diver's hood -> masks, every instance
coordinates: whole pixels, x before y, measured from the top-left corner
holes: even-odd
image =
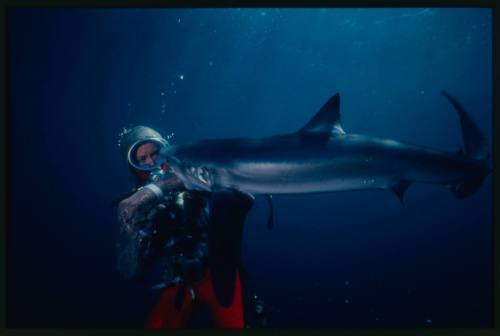
[[[140,171],[151,171],[160,167],[164,160],[158,160],[153,167],[145,167],[138,164],[135,159],[135,152],[139,146],[145,143],[153,143],[157,145],[159,153],[163,153],[170,144],[167,140],[162,137],[158,132],[147,126],[137,126],[130,129],[123,129],[119,136],[120,136],[118,144],[122,152],[130,166]]]

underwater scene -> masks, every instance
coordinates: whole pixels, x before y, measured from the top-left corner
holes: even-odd
[[[491,327],[493,322],[493,246],[491,154],[492,150],[492,9],[484,8],[146,8],[101,9],[12,8],[7,11],[9,210],[7,228],[7,327],[142,328],[162,290],[154,287],[157,282],[156,268],[139,280],[126,279],[117,271],[116,248],[118,226],[117,207],[109,205],[137,185],[117,140],[123,131],[142,124],[159,132],[174,147],[202,140],[240,138],[245,140],[206,143],[210,151],[185,150],[192,163],[202,158],[216,170],[225,159],[241,169],[237,179],[220,186],[245,190],[255,198],[244,223],[241,241],[241,264],[245,271],[244,291],[252,297],[244,299],[245,327],[314,328],[438,328]],[[193,311],[186,327],[212,327],[209,309],[201,305]],[[329,158],[307,156],[319,148],[327,148],[343,169],[332,173],[324,163]],[[263,168],[259,185],[249,185],[247,176]],[[206,183],[192,168],[181,179]],[[385,177],[402,169],[408,178],[400,182]],[[274,164],[288,164],[286,172],[269,172]],[[374,159],[376,170],[359,168]],[[394,152],[405,156],[405,164],[393,159]],[[303,180],[287,183],[294,171]],[[254,144],[261,138],[267,139],[264,148]],[[286,142],[272,136],[290,134]],[[373,151],[359,153],[358,144]]]

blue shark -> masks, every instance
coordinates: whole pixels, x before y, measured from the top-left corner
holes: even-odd
[[[481,185],[483,180],[491,171],[489,162],[490,152],[484,135],[457,99],[446,92],[441,91],[457,112],[460,121],[464,145],[462,150],[451,152],[392,140],[345,132],[340,121],[340,97],[338,93],[332,96],[305,126],[295,132],[257,138],[235,138],[203,140],[187,144],[168,147],[163,154],[174,172],[189,190],[215,191],[230,188],[249,194],[287,194],[328,192],[377,189],[393,191],[402,201],[405,192],[413,182],[437,184],[449,187],[457,198],[464,198],[474,193]]]

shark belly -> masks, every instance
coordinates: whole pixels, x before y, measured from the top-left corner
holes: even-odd
[[[251,193],[266,194],[295,193],[306,193],[371,189],[389,188],[394,178],[377,169],[373,169],[369,166],[360,162],[344,160],[331,160],[326,162],[312,162],[298,163],[268,162],[242,163],[232,169],[228,169],[219,176],[217,184],[221,187],[231,187]]]
[[[397,148],[364,148],[358,145],[356,149],[350,148],[347,154],[336,151],[332,153],[313,153],[314,159],[299,154],[294,155],[304,160],[290,160],[291,156],[273,161],[257,160],[250,162],[241,161],[236,165],[223,170],[217,179],[219,187],[231,187],[251,193],[277,194],[284,193],[304,193],[376,189],[389,189],[403,181],[419,182],[441,184],[451,184],[461,180],[474,169],[474,165],[462,160],[452,153],[429,151],[421,148],[401,145]]]

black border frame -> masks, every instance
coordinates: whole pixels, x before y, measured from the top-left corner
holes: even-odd
[[[372,328],[290,329],[265,329],[236,331],[232,332],[250,332],[279,334],[326,335],[496,335],[500,334],[500,314],[498,308],[500,304],[500,253],[499,206],[496,193],[500,186],[500,179],[495,178],[500,170],[496,149],[500,147],[500,123],[498,98],[500,94],[499,86],[495,84],[495,78],[500,79],[500,73],[496,58],[500,54],[499,29],[497,5],[494,0],[459,1],[455,0],[398,0],[388,1],[332,0],[286,1],[268,0],[264,1],[250,0],[171,0],[165,1],[147,0],[95,0],[91,1],[79,0],[7,0],[2,3],[0,10],[0,59],[1,63],[0,100],[2,105],[0,124],[0,334],[25,335],[29,334],[44,335],[96,335],[150,333],[157,332],[144,329],[78,329],[32,328],[28,329],[6,328],[7,317],[8,313],[5,300],[7,291],[7,272],[9,268],[7,259],[10,211],[9,194],[13,181],[9,180],[9,167],[5,164],[9,154],[8,140],[9,136],[9,98],[7,12],[11,8],[147,8],[204,7],[208,8],[227,7],[302,7],[306,8],[323,7],[460,7],[491,8],[493,21],[492,41],[493,45],[493,68],[492,85],[493,91],[492,138],[493,170],[492,176],[493,188],[493,221],[492,226],[493,248],[493,312],[493,328]],[[192,334],[202,331],[195,329],[184,329],[172,331],[162,329],[161,333]],[[201,332],[231,332],[231,331],[204,330]]]

